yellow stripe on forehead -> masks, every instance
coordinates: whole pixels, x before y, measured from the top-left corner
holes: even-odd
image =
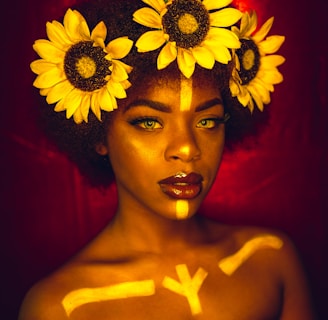
[[[182,111],[186,111],[190,110],[191,106],[193,91],[193,83],[192,78],[190,78],[188,79],[182,76],[181,75],[180,84],[180,110]]]

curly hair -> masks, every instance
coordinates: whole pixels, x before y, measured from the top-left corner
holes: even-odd
[[[108,157],[99,155],[95,147],[106,140],[107,129],[110,124],[111,112],[102,112],[102,122],[96,118],[93,113],[89,113],[89,123],[76,124],[73,119],[67,119],[64,112],[54,112],[52,107],[44,106],[45,102],[43,101],[40,111],[39,123],[49,139],[57,146],[58,150],[66,154],[71,161],[76,164],[80,172],[91,186],[106,187],[113,181],[114,177]],[[75,7],[85,18],[90,28],[94,28],[98,22],[103,21],[106,25],[108,32],[106,41],[123,36],[127,36],[135,42],[148,28],[134,22],[131,15],[145,4],[140,0],[94,0],[92,1],[84,1]],[[226,124],[226,148],[233,148],[248,136],[257,134],[262,126],[267,122],[268,116],[267,107],[264,112],[256,110],[251,114],[248,108],[241,106],[236,98],[232,98],[229,87],[229,81],[232,70],[232,63],[225,65],[216,62],[214,68],[209,72],[197,72],[201,76],[211,76],[217,83],[222,96],[225,109],[230,115],[230,119]],[[159,72],[156,68],[156,61],[159,50],[138,54],[134,46],[129,55],[122,60],[127,64],[133,66],[133,70],[129,76],[129,80],[133,85],[133,90],[138,90],[138,85],[141,89],[151,83],[154,72]],[[176,66],[169,66],[170,74],[178,72]],[[196,71],[203,68],[196,65]]]

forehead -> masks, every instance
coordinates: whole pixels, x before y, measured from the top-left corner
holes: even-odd
[[[177,99],[181,99],[181,96],[190,97],[189,99],[204,100],[216,97],[221,97],[220,88],[217,80],[214,79],[210,74],[202,73],[195,73],[193,77],[189,79],[186,78],[179,73],[171,72],[156,72],[145,76],[144,78],[139,80],[136,85],[134,84],[127,90],[127,99],[124,99],[123,106],[128,104],[137,99],[143,99],[145,98],[153,100],[164,100],[173,102]]]

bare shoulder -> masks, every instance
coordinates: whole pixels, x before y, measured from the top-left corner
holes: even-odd
[[[62,304],[62,302],[66,294],[90,279],[91,276],[87,265],[80,262],[78,260],[72,259],[72,260],[51,274],[35,284],[27,293],[20,308],[19,316],[19,320],[67,320],[68,318],[65,309]]]
[[[282,304],[281,320],[287,319],[310,320],[315,319],[310,289],[305,269],[299,252],[290,237],[285,233],[274,229],[257,227],[236,227],[231,231],[238,247],[244,248],[248,255],[256,252],[256,258],[252,260],[260,266],[268,269],[273,278],[276,278],[281,285],[282,295],[283,299]]]
[[[19,320],[54,320],[52,319],[61,320],[68,319],[65,313],[65,311],[61,304],[63,288],[61,288],[60,271],[59,274],[53,275],[46,278],[35,284],[27,293],[24,299],[20,309],[19,316]]]

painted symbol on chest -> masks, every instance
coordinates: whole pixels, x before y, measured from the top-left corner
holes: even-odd
[[[77,308],[85,304],[113,300],[124,299],[132,297],[139,297],[152,296],[156,294],[155,280],[151,279],[146,279],[148,280],[125,282],[108,286],[93,288],[83,288],[71,291],[66,295],[62,301],[62,305],[68,317]],[[198,294],[209,272],[200,267],[192,277],[186,264],[178,264],[175,267],[179,281],[165,275],[162,284],[163,287],[173,292],[186,298],[190,308],[191,314],[195,316],[202,313],[202,308],[200,299]],[[278,237],[266,234],[267,235],[260,235],[248,241],[234,254],[222,259],[218,263],[218,267],[225,275],[230,276],[249,258],[258,250],[267,248],[279,250],[283,245],[282,240]]]

